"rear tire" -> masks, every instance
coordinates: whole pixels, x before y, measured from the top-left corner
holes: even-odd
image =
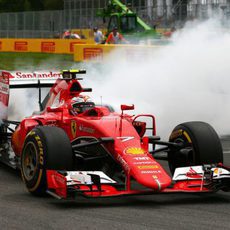
[[[172,175],[177,167],[181,167],[206,164],[214,164],[223,162],[223,155],[222,146],[219,138],[216,132],[213,127],[208,124],[204,122],[187,122],[179,125],[175,127],[170,136],[169,141],[171,142],[182,143],[184,147],[180,150],[176,149],[171,149],[168,154],[168,161],[170,170]]]
[[[47,189],[46,178],[46,169],[55,170],[73,170],[73,157],[71,144],[69,139],[67,135],[63,129],[57,127],[43,126],[37,126],[26,137],[21,157],[21,171],[22,177],[25,183],[27,188],[32,194],[37,195],[44,195]]]

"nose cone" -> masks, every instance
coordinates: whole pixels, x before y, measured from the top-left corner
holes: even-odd
[[[160,191],[168,187],[171,183],[171,179],[163,169],[162,168],[158,170],[142,171],[138,172],[140,173],[135,173],[135,176],[134,176],[138,183],[139,183],[146,187],[154,189],[156,191]]]
[[[129,170],[130,174],[137,182],[146,187],[151,188],[156,191],[160,191],[164,189],[170,185],[172,181],[171,178],[162,167],[151,155],[147,153],[140,156],[135,156],[131,155],[127,156],[123,156],[125,159],[129,166]]]

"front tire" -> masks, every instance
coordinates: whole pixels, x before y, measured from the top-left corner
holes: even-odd
[[[204,122],[187,122],[179,125],[175,127],[170,136],[169,141],[179,143],[184,146],[181,150],[175,149],[171,149],[168,154],[168,161],[170,170],[173,175],[176,168],[181,167],[206,164],[214,164],[223,162],[223,155],[222,146],[219,138],[216,132],[213,127],[208,124]]]
[[[25,141],[21,157],[21,171],[22,177],[25,183],[27,188],[32,194],[37,195],[44,195],[46,191],[47,187],[46,180],[46,169],[55,170],[73,170],[73,157],[71,144],[69,139],[67,135],[63,129],[56,127],[42,126],[38,126],[28,133]]]

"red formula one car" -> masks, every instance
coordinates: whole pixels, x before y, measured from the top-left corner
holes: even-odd
[[[219,190],[229,191],[230,185],[230,169],[222,165],[223,159],[223,153],[219,137],[215,131],[209,124],[202,122],[188,122],[178,125],[172,132],[168,141],[162,141],[156,135],[154,115],[144,114],[135,116],[127,115],[124,111],[133,110],[135,106],[121,105],[121,113],[115,112],[110,105],[95,105],[84,92],[91,92],[90,88],[83,88],[79,82],[78,74],[84,74],[84,70],[63,71],[61,78],[57,79],[55,83],[45,83],[39,80],[32,83],[24,83],[23,80],[16,84],[10,73],[5,71],[0,72],[0,91],[1,109],[8,108],[9,89],[35,87],[39,88],[39,97],[40,111],[35,113],[19,122],[7,120],[7,116],[4,112],[1,125],[0,156],[1,161],[13,167],[20,169],[24,183],[31,193],[37,195],[48,193],[57,198],[74,198],[79,195],[90,197],[103,197],[127,195],[178,192],[215,192]],[[169,176],[158,160],[168,160],[169,167],[173,176]],[[41,103],[41,87],[52,87],[45,98]],[[151,135],[144,135],[148,131]],[[13,130],[12,125],[17,126]],[[145,118],[151,121],[146,122]]]

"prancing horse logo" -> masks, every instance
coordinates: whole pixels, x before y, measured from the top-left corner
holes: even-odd
[[[76,136],[77,125],[75,120],[72,120],[71,123],[71,132],[74,139]]]

